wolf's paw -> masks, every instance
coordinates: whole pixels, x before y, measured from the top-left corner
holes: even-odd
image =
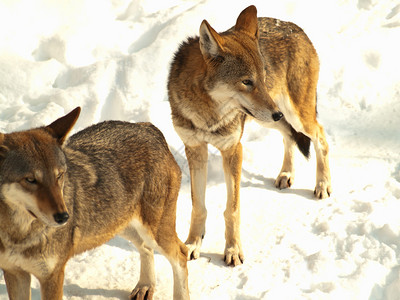
[[[277,178],[276,177],[275,184],[276,188],[283,189],[291,187],[294,181],[294,175],[290,172],[281,172]]]
[[[329,182],[323,181],[319,181],[316,186],[314,192],[315,197],[319,199],[324,199],[330,197],[332,190],[331,185]]]
[[[154,286],[152,285],[140,284],[138,283],[136,287],[132,291],[129,299],[132,300],[151,300],[153,299],[154,291]]]
[[[237,266],[243,264],[244,258],[244,256],[240,246],[238,245],[233,245],[235,246],[227,247],[226,246],[224,258],[225,263],[229,266]]]
[[[188,239],[185,243],[187,247],[188,251],[187,259],[190,260],[194,260],[199,258],[200,256],[200,250],[202,242],[203,237],[198,237],[194,238],[188,238]]]

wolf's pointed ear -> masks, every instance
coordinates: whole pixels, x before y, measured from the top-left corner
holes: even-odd
[[[257,10],[255,6],[251,5],[242,11],[238,17],[237,20],[235,27],[235,30],[238,31],[244,32],[253,37],[257,39],[259,38],[258,22],[257,17]]]
[[[7,152],[8,152],[8,148],[4,145],[3,146],[4,139],[5,137],[3,133],[0,133],[0,162],[1,160],[1,159],[5,157]]]
[[[57,140],[60,145],[62,145],[65,140],[67,135],[70,131],[76,122],[79,116],[81,109],[80,107],[77,107],[65,116],[58,119],[45,128],[49,129],[52,134]]]
[[[200,40],[199,38],[200,45],[200,49],[202,53],[205,58],[210,58],[215,57],[219,55],[223,52],[223,46],[224,42],[222,37],[212,28],[206,20],[203,20],[203,21],[200,27]]]

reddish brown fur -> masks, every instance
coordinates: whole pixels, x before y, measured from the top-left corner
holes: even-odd
[[[174,127],[184,143],[190,170],[193,208],[190,231],[186,243],[189,247],[189,258],[198,258],[202,238],[205,232],[205,221],[207,213],[205,206],[205,189],[207,173],[207,143],[212,144],[221,151],[228,194],[227,208],[225,212],[226,234],[225,260],[227,264],[237,265],[243,261],[239,232],[240,214],[240,206],[239,193],[242,153],[240,141],[246,119],[254,118],[265,126],[278,129],[284,135],[285,153],[283,165],[275,183],[278,188],[290,187],[294,179],[293,152],[296,144],[304,155],[308,157],[310,141],[314,143],[317,159],[317,179],[315,194],[317,198],[325,198],[331,194],[330,174],[328,159],[328,148],[323,129],[316,119],[316,94],[319,66],[318,56],[311,42],[301,28],[292,23],[269,18],[258,18],[255,6],[250,6],[241,12],[234,28],[219,34],[204,20],[200,27],[200,37],[190,38],[180,46],[172,62],[168,82],[168,90]]]

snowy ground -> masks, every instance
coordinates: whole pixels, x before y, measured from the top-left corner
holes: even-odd
[[[232,26],[241,10],[251,4],[257,5],[259,16],[269,16],[295,22],[306,31],[319,53],[321,64],[318,99],[319,120],[324,126],[328,136],[333,188],[332,198],[317,202],[312,195],[315,182],[315,155],[308,162],[299,154],[296,161],[296,182],[290,190],[279,191],[274,188],[273,182],[280,169],[283,156],[282,138],[278,132],[265,129],[254,123],[248,124],[243,138],[244,156],[241,196],[242,206],[242,239],[246,263],[236,268],[226,267],[223,262],[224,238],[223,213],[226,195],[220,156],[211,146],[207,199],[208,216],[207,229],[200,259],[188,262],[191,299],[350,299],[391,300],[400,299],[400,83],[399,69],[400,5],[398,1],[358,0],[255,1],[111,0],[22,0],[18,1],[0,0],[0,131],[9,132],[47,124],[79,105],[83,110],[75,130],[106,119],[118,119],[132,121],[151,121],[163,131],[183,171],[182,189],[178,201],[177,230],[181,240],[186,240],[190,219],[191,205],[188,172],[182,144],[172,127],[166,91],[166,81],[170,60],[179,43],[187,36],[197,34],[201,22],[205,17],[216,30],[222,31]],[[126,299],[136,283],[139,273],[139,255],[132,245],[117,237],[102,247],[75,257],[67,265],[63,299]],[[157,285],[155,299],[172,299],[172,270],[165,258],[156,254]],[[4,279],[0,274],[0,299],[8,299]],[[32,281],[33,299],[40,299],[38,281]]]

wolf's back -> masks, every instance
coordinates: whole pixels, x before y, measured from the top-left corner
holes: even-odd
[[[170,151],[162,133],[152,123],[131,123],[119,121],[106,121],[87,128],[70,137],[64,148],[67,159],[68,177],[64,191],[64,196],[68,206],[73,206],[76,221],[87,233],[106,237],[109,227],[117,226],[122,228],[126,226],[123,220],[130,221],[125,215],[133,213],[142,219],[141,211],[146,207],[154,207],[154,214],[148,218],[158,218],[159,208],[171,204],[167,202],[168,197],[163,197],[159,195],[168,195],[171,191],[171,186],[180,187],[181,171]]]

